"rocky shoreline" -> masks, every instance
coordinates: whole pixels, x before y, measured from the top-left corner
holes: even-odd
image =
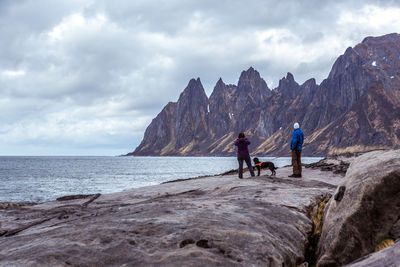
[[[250,266],[305,266],[309,265],[326,266],[339,266],[347,264],[351,266],[390,266],[400,264],[399,240],[400,234],[400,151],[391,150],[367,153],[358,157],[333,157],[304,167],[303,178],[288,178],[291,167],[278,168],[276,177],[269,177],[269,171],[264,171],[260,177],[240,179],[234,174],[198,178],[178,181],[105,195],[85,195],[65,197],[54,201],[34,205],[30,203],[1,203],[0,208],[0,266]],[[388,247],[378,252],[373,253],[379,242]]]

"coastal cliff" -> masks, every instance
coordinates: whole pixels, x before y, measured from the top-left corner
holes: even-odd
[[[55,201],[32,205],[13,203],[0,203],[0,266],[157,266],[293,266],[311,264],[322,266],[338,266],[358,259],[353,266],[364,266],[363,262],[372,263],[368,266],[397,265],[400,261],[398,242],[374,254],[374,248],[382,236],[390,236],[393,242],[399,240],[399,186],[400,150],[370,152],[355,159],[342,157],[330,158],[308,166],[303,171],[303,178],[286,178],[292,172],[290,167],[279,168],[275,177],[269,177],[269,171],[264,171],[260,177],[250,178],[238,179],[236,174],[202,177],[166,183],[159,185],[128,190],[120,193],[72,196],[61,198]],[[354,240],[364,240],[366,245],[360,250],[354,250],[353,243],[343,237],[351,225],[365,226],[370,220],[375,228],[362,227],[351,234]],[[355,204],[360,199],[369,205],[361,206],[363,214],[359,222],[352,214],[357,213]],[[327,255],[341,248],[345,257],[327,259]],[[333,222],[338,236],[332,240],[329,233]],[[375,208],[385,206],[391,213],[380,213]],[[364,190],[359,189],[369,180],[374,181]],[[335,226],[336,218],[340,218],[344,222]]]
[[[258,72],[252,67],[241,73],[237,85],[225,84],[222,79],[218,80],[210,97],[206,96],[204,89],[199,78],[191,80],[177,101],[169,103],[149,125],[139,146],[132,152],[126,155],[217,155],[235,155],[233,141],[239,132],[245,132],[252,142],[251,149],[257,155],[282,155],[288,153],[288,144],[294,122],[299,122],[306,137],[303,155],[331,155],[349,152],[363,152],[379,149],[400,148],[400,125],[399,121],[400,111],[400,35],[395,33],[377,37],[367,37],[353,48],[349,47],[334,63],[328,77],[318,85],[312,77],[301,85],[296,82],[294,77],[290,72],[279,81],[279,85],[271,90]]]

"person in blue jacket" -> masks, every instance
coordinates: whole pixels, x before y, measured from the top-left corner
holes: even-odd
[[[304,139],[304,135],[302,131],[300,129],[299,123],[295,122],[297,123],[294,123],[294,129],[291,140],[291,152],[292,158],[293,174],[288,176],[291,177],[302,177],[302,176],[301,153]]]

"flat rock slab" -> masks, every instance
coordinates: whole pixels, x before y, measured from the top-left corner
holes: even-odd
[[[89,266],[117,266],[152,265],[175,266],[233,266],[240,265],[293,266],[305,261],[304,255],[308,245],[308,236],[312,229],[312,223],[307,214],[308,207],[321,195],[332,194],[343,177],[334,173],[312,169],[305,169],[303,173],[304,178],[287,178],[291,168],[279,168],[276,177],[261,176],[255,178],[239,179],[234,175],[206,177],[134,189],[114,194],[65,198],[61,201],[48,202],[31,206],[11,206],[0,210],[0,266],[66,266],[70,265]]]

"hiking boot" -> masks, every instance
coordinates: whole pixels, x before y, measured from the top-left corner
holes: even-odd
[[[291,174],[293,175],[289,175],[288,177],[293,178],[301,178],[302,177],[301,174]]]

